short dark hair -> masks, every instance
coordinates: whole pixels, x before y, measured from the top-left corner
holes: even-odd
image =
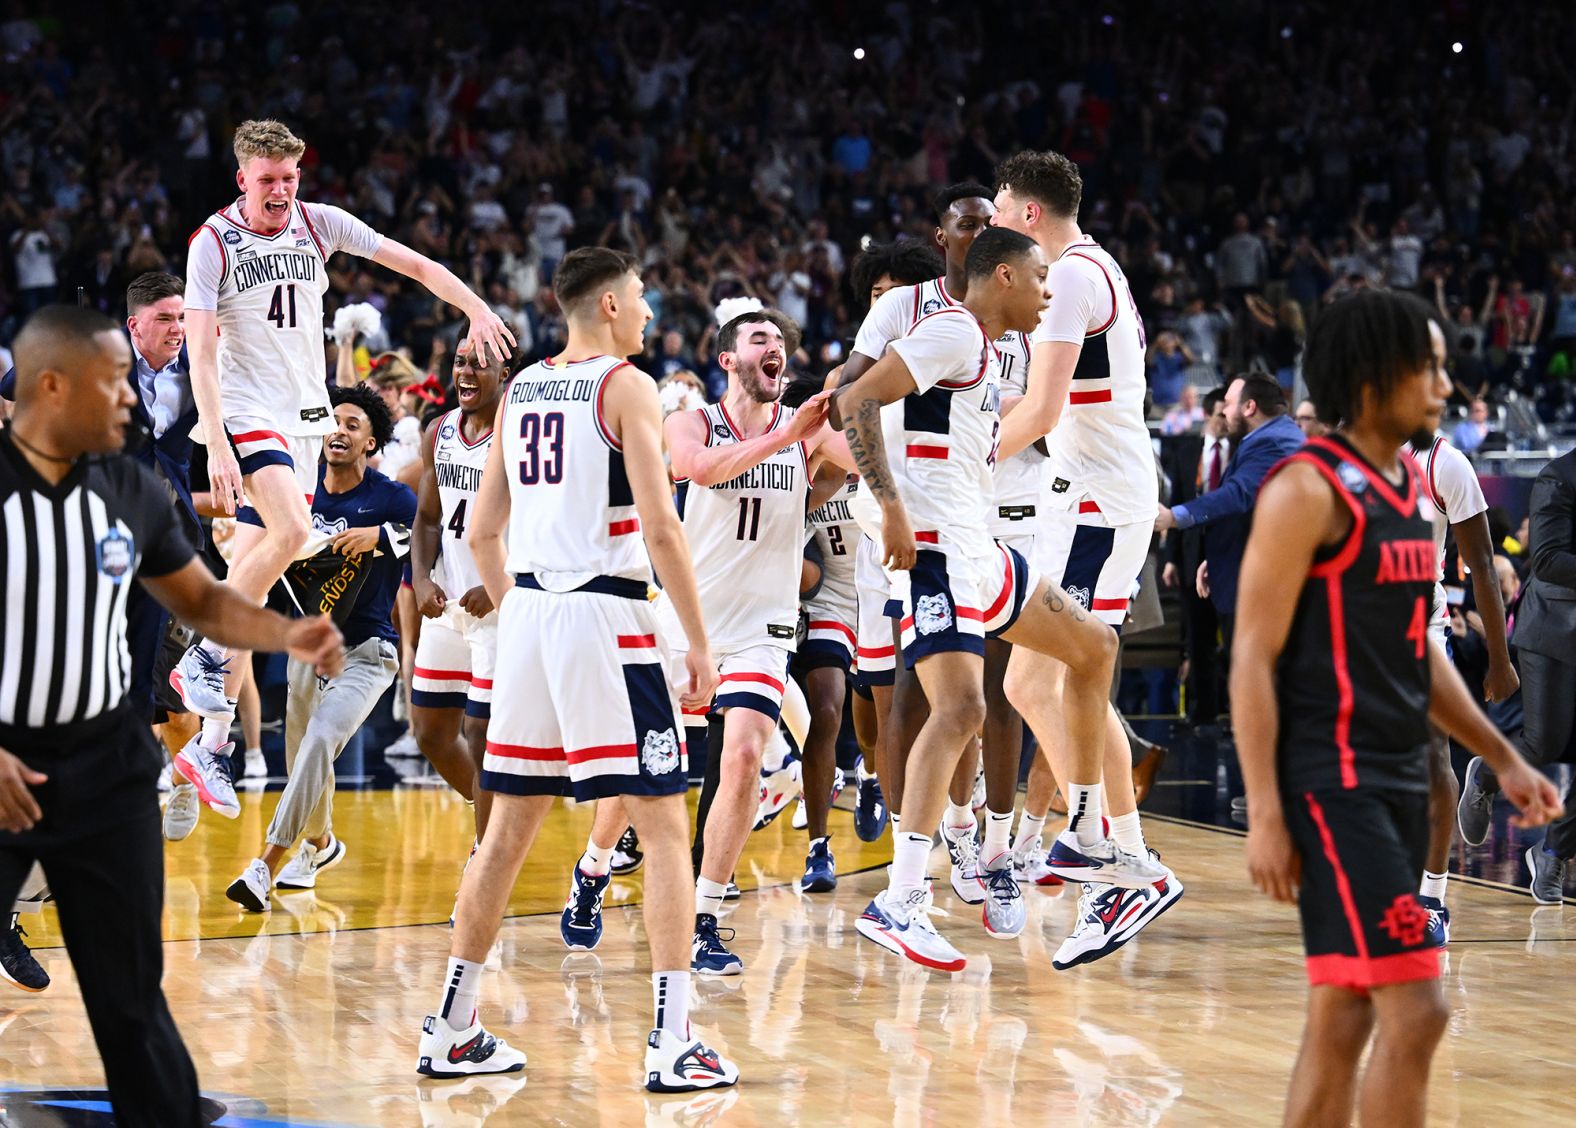
[[[823,390],[825,385],[825,378],[811,373],[795,372],[791,376],[779,399],[783,406],[797,408],[812,396]]]
[[[128,314],[134,314],[144,307],[173,296],[184,296],[185,282],[176,275],[160,271],[152,271],[140,275],[131,282],[126,291],[126,302]]]
[[[999,164],[995,173],[996,183],[1018,195],[1034,200],[1056,216],[1069,219],[1076,218],[1081,201],[1083,182],[1077,165],[1064,155],[1051,151],[1026,150],[1006,159]]]
[[[65,370],[67,366],[89,354],[94,338],[106,332],[120,332],[119,326],[98,310],[67,304],[50,304],[39,309],[27,319],[13,341],[12,348],[17,376],[17,398],[19,403],[40,373],[47,369]]]
[[[369,385],[361,383],[348,387],[335,386],[329,389],[331,404],[336,407],[342,404],[349,404],[362,410],[367,416],[375,446],[374,453],[382,451],[391,440],[394,424],[391,413],[381,396]]]
[[[946,268],[940,256],[931,245],[912,239],[903,239],[887,243],[873,242],[854,259],[850,269],[850,280],[856,301],[863,306],[872,287],[882,276],[889,276],[901,285],[914,285],[941,276]]]
[[[1251,401],[1256,404],[1261,415],[1272,417],[1284,414],[1289,407],[1285,392],[1278,380],[1274,376],[1256,371],[1238,373],[1234,378],[1242,380],[1244,385],[1240,399],[1243,404]]]
[[[581,247],[571,251],[560,261],[553,275],[553,293],[559,305],[566,313],[589,298],[598,297],[627,273],[640,273],[640,261],[626,252],[604,247]]]
[[[717,353],[736,351],[739,328],[746,324],[764,322],[774,325],[783,336],[786,355],[790,357],[797,351],[802,337],[802,330],[791,318],[777,310],[768,308],[746,312],[734,317],[720,327],[717,337]]]
[[[1224,401],[1227,391],[1224,386],[1218,386],[1205,393],[1202,402],[1202,408],[1206,417],[1213,416],[1216,406]]]
[[[1400,381],[1429,363],[1433,355],[1428,325],[1438,320],[1434,310],[1415,295],[1373,287],[1350,295],[1324,309],[1314,321],[1307,338],[1303,359],[1303,374],[1320,420],[1330,426],[1353,421],[1361,405],[1362,388],[1371,387],[1379,397],[1387,396]]]
[[[977,182],[970,181],[952,184],[940,190],[933,198],[933,208],[938,221],[942,221],[953,204],[962,199],[982,198],[988,201],[992,200],[995,194],[988,186]]]
[[[970,281],[988,276],[1001,264],[1019,260],[1033,251],[1037,244],[1030,237],[1006,228],[993,226],[985,229],[974,239],[965,259],[965,274]]]

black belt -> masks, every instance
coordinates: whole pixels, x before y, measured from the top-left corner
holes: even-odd
[[[645,601],[649,599],[649,586],[646,582],[629,578],[598,575],[570,590],[580,592],[609,595],[634,600]],[[532,573],[521,573],[516,576],[515,583],[517,587],[542,591],[552,591],[543,586]]]
[[[998,506],[998,515],[1000,519],[1016,521],[1027,519],[1036,515],[1036,507],[1032,505],[1020,505],[1018,506]]]

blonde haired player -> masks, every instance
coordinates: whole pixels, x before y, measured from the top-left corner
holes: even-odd
[[[238,126],[234,139],[240,197],[211,216],[192,236],[188,252],[186,302],[191,381],[215,505],[228,516],[244,503],[257,511],[263,526],[238,524],[228,584],[258,604],[307,545],[319,447],[334,423],[327,392],[323,329],[323,297],[329,286],[327,261],[338,250],[369,259],[415,280],[470,318],[469,347],[483,362],[503,363],[514,337],[490,308],[445,267],[383,235],[340,208],[297,200],[304,143],[279,121],[253,119]],[[188,710],[204,718],[202,731],[175,757],[177,766],[209,807],[233,819],[239,812],[228,765],[228,735],[249,653],[199,642],[170,675]]]

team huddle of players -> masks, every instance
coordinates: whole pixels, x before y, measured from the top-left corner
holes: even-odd
[[[478,982],[516,877],[556,796],[597,802],[594,829],[570,880],[560,931],[571,949],[595,947],[611,872],[643,861],[655,1015],[644,1058],[647,1088],[675,1092],[734,1083],[739,1070],[689,1029],[690,977],[744,971],[717,919],[749,832],[781,810],[801,772],[810,842],[802,888],[817,893],[837,884],[825,821],[833,785],[832,751],[849,673],[861,689],[858,833],[873,840],[890,814],[894,858],[887,881],[856,922],[860,935],[921,966],[955,972],[967,958],[933,923],[928,861],[938,831],[949,852],[953,894],[979,909],[987,936],[1011,940],[1026,926],[1025,887],[1067,880],[1083,886],[1075,926],[1053,961],[1065,969],[1112,953],[1177,902],[1184,886],[1143,841],[1126,734],[1109,700],[1119,629],[1153,533],[1158,490],[1145,414],[1144,328],[1117,262],[1076,226],[1082,185],[1075,164],[1054,153],[1020,153],[997,169],[996,186],[954,185],[937,196],[937,242],[946,260],[915,246],[876,253],[860,274],[871,306],[847,364],[806,386],[789,379],[800,328],[774,309],[740,310],[719,327],[718,356],[729,383],[720,403],[663,418],[654,382],[633,366],[650,319],[636,259],[605,248],[578,249],[557,265],[552,285],[569,327],[564,351],[512,374],[507,330],[453,275],[339,211],[295,200],[300,142],[278,123],[246,123],[236,137],[243,198],[216,215],[193,242],[189,309],[194,385],[221,505],[245,494],[257,513],[230,579],[260,600],[306,541],[321,435],[332,427],[317,339],[328,256],[342,248],[411,275],[472,318],[455,366],[460,406],[429,425],[412,541],[417,599],[426,615],[411,698],[424,751],[476,808],[476,844],[461,881],[440,1005],[423,1023],[417,1069],[435,1078],[522,1070],[526,1055],[486,1031],[477,1017]],[[225,788],[215,757],[233,709],[235,655],[198,646],[182,665],[188,705],[211,720],[176,763],[208,803]],[[691,856],[687,751],[711,743]],[[1029,800],[1013,828],[1024,724],[1039,742]],[[336,860],[332,836],[315,837],[292,865],[308,875]],[[1068,823],[1045,848],[1042,832],[1056,788],[1067,801]],[[265,905],[277,855],[236,896]],[[984,763],[984,826],[970,804],[977,756]],[[796,649],[809,700],[788,673]],[[779,727],[802,752],[785,759]],[[292,804],[304,820],[318,794]]]

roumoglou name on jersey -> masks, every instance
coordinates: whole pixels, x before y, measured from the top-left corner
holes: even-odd
[[[242,293],[256,285],[267,283],[292,282],[316,282],[319,258],[289,252],[259,257],[241,259],[236,262],[234,270],[236,293]]]
[[[511,385],[509,402],[515,404],[538,402],[545,400],[555,401],[586,402],[593,398],[599,381],[591,379],[571,379],[517,381]]]

